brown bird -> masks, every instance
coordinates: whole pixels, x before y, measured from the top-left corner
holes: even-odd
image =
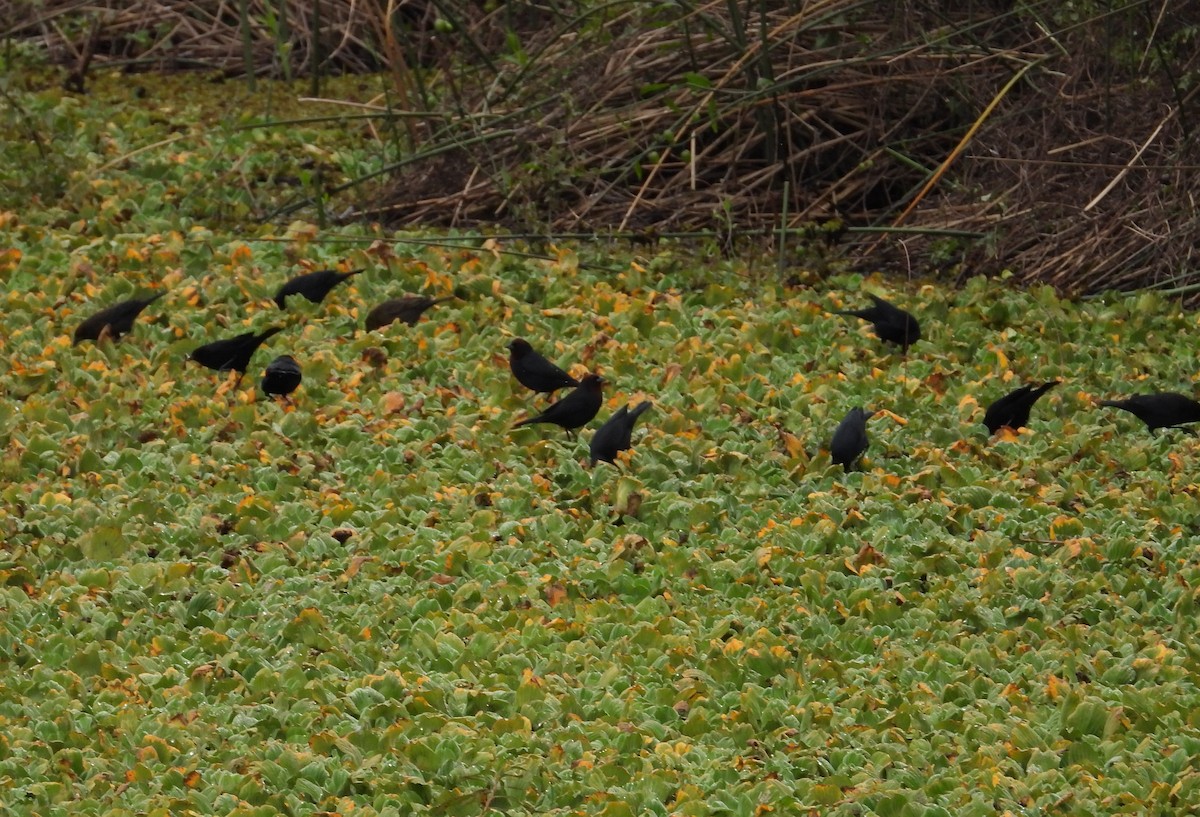
[[[350,277],[361,273],[365,270],[361,268],[344,273],[333,270],[322,270],[296,276],[285,282],[276,293],[274,299],[280,310],[285,308],[286,298],[290,295],[299,294],[313,303],[320,303],[334,287],[346,280]]]
[[[557,402],[553,403],[540,414],[517,423],[513,428],[536,423],[550,423],[558,425],[566,430],[573,436],[573,431],[589,422],[596,416],[603,402],[602,393],[603,378],[595,374],[587,374],[573,391]]]
[[[579,386],[581,382],[534,350],[528,342],[521,338],[515,338],[506,346],[510,351],[510,368],[513,374],[520,383],[535,392],[550,394],[561,388]]]
[[[406,295],[400,298],[390,299],[379,304],[368,313],[365,322],[366,330],[372,331],[385,327],[396,321],[401,321],[410,326],[415,325],[425,311],[438,303],[453,299],[454,295],[435,298],[418,295]]]
[[[106,328],[114,341],[130,331],[135,320],[147,306],[162,297],[165,293],[159,293],[146,298],[130,299],[116,303],[88,317],[75,330],[73,343],[77,345],[84,340],[97,341]]]

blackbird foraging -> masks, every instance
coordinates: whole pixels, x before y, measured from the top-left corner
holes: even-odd
[[[1122,400],[1102,400],[1099,405],[1114,407],[1129,412],[1145,423],[1152,434],[1159,428],[1181,427],[1186,424],[1200,421],[1200,402],[1179,393],[1165,392],[1142,395],[1135,395]]]
[[[580,382],[536,351],[523,338],[515,338],[506,346],[510,351],[510,368],[513,374],[520,383],[535,392],[550,394],[558,389],[568,387],[578,387]]]
[[[987,407],[983,421],[991,434],[995,434],[1001,427],[1007,427],[1015,431],[1028,424],[1031,407],[1048,390],[1058,385],[1062,381],[1050,381],[1039,386],[1025,385],[1005,395]]]
[[[920,328],[917,319],[910,313],[873,294],[867,293],[875,304],[871,307],[859,310],[840,311],[835,314],[852,316],[869,321],[873,324],[875,334],[882,340],[900,345],[903,351],[907,352],[908,347],[921,338]]]
[[[84,340],[97,341],[106,328],[114,340],[131,331],[133,323],[141,312],[151,303],[162,297],[166,293],[159,293],[146,298],[125,300],[107,307],[84,320],[75,330],[73,343],[77,345]]]
[[[268,338],[281,331],[283,327],[271,327],[260,333],[248,332],[230,338],[212,342],[198,347],[189,355],[189,359],[193,360],[208,368],[219,371],[235,370],[244,375],[250,359],[259,346]]]
[[[859,406],[850,410],[835,430],[830,444],[831,460],[833,464],[842,466],[847,473],[868,447],[868,439],[866,421],[877,412],[868,412]]]
[[[263,391],[270,396],[285,396],[294,392],[301,382],[302,378],[301,368],[296,360],[290,355],[279,355],[265,369],[261,384]]]
[[[350,277],[361,273],[365,270],[361,268],[344,273],[334,270],[322,270],[300,275],[290,279],[283,284],[275,295],[274,300],[280,309],[284,309],[286,300],[289,295],[299,294],[313,303],[320,303],[333,288]]]
[[[385,327],[396,321],[401,321],[410,326],[415,325],[424,312],[438,303],[453,299],[456,296],[447,296],[438,298],[416,295],[407,295],[403,297],[387,300],[373,308],[366,317],[365,324],[367,330],[372,331]]]
[[[573,434],[573,430],[586,424],[596,416],[603,402],[602,393],[603,378],[595,374],[587,374],[573,391],[557,402],[553,403],[540,414],[517,423],[514,428],[537,423],[552,423],[558,425]]]
[[[590,463],[593,467],[598,460],[614,464],[617,453],[631,448],[632,431],[639,416],[651,407],[651,401],[643,401],[631,410],[626,406],[621,406],[597,431],[590,442]]]

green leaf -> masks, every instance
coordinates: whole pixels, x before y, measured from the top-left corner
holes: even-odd
[[[121,558],[126,552],[129,544],[123,534],[122,527],[118,525],[108,524],[101,524],[92,528],[81,537],[79,544],[81,551],[86,559],[97,561],[111,561]]]

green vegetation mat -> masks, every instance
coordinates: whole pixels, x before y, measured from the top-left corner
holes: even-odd
[[[229,131],[128,156],[158,133],[149,113],[114,113],[100,94],[80,101],[23,96],[24,113],[59,128],[46,142],[62,178],[11,157],[5,174],[24,172],[28,197],[0,215],[4,371],[0,404],[0,801],[7,813],[49,815],[523,815],[938,815],[1183,813],[1200,805],[1195,613],[1198,443],[1184,431],[1149,435],[1136,419],[1093,402],[1137,391],[1193,389],[1198,319],[1151,295],[1076,304],[975,279],[961,290],[844,275],[788,288],[755,267],[696,259],[667,244],[636,256],[600,247],[550,248],[550,258],[392,242],[371,249],[371,228],[342,228],[342,242],[311,226],[230,226],[265,204],[246,180],[297,160],[279,154],[326,131]],[[502,347],[517,334],[560,363],[606,376],[606,406],[577,440],[549,426],[510,427],[544,402],[513,383]],[[904,359],[835,309],[861,305],[869,288],[915,312],[926,336]],[[285,321],[240,385],[184,360],[200,342]],[[301,260],[316,268],[344,259],[369,268],[316,305],[295,301],[285,316],[268,300]],[[654,400],[620,466],[585,467],[588,438],[614,408],[644,397]],[[982,406],[1024,381],[1065,380],[1034,407],[1030,430],[987,441]],[[70,345],[82,317],[118,299],[165,288],[120,343]],[[864,471],[844,474],[821,447],[853,405],[877,409]],[[361,319],[376,302],[409,291],[462,296],[429,312],[417,326],[364,333]],[[263,365],[285,351],[300,360],[305,378],[292,407],[267,401],[254,390]],[[314,144],[335,170],[364,158]]]

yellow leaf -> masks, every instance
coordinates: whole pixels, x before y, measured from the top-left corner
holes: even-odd
[[[803,444],[797,436],[789,432],[783,431],[780,435],[783,441],[785,449],[790,456],[795,457],[801,456],[804,452]]]
[[[368,561],[369,557],[362,555],[357,555],[352,559],[350,564],[343,574],[343,579],[352,579],[357,575],[361,568],[362,564]]]
[[[999,442],[1016,442],[1020,440],[1019,432],[1012,429],[1007,426],[1003,426],[996,432],[996,440]]]
[[[724,644],[723,648],[723,652],[727,655],[739,652],[744,648],[744,642],[737,638],[733,638]]]

